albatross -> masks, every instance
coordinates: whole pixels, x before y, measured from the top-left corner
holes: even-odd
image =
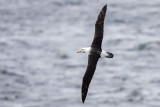
[[[88,90],[90,83],[95,71],[97,63],[100,57],[109,58],[113,58],[113,54],[109,52],[107,52],[101,49],[102,41],[103,37],[103,33],[104,21],[107,8],[107,3],[102,9],[99,14],[97,20],[95,24],[95,32],[93,41],[90,47],[83,48],[76,52],[79,53],[87,53],[88,55],[88,65],[85,73],[83,77],[82,85],[81,89],[82,101],[84,104],[88,91]]]

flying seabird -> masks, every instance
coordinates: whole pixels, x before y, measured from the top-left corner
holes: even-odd
[[[93,41],[90,47],[83,48],[76,52],[79,53],[87,53],[88,55],[88,65],[85,73],[83,77],[82,85],[81,89],[82,99],[83,104],[85,100],[87,95],[88,90],[90,83],[95,71],[98,60],[100,57],[111,58],[113,58],[113,54],[109,52],[107,52],[101,49],[102,40],[103,38],[103,34],[104,20],[107,8],[107,3],[102,9],[98,16],[97,20],[95,24],[95,33]]]

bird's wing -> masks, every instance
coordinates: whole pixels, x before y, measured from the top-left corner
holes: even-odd
[[[93,41],[91,45],[91,47],[101,50],[101,46],[103,37],[103,33],[104,21],[107,8],[107,5],[105,5],[102,9],[98,16],[95,26],[95,33]]]
[[[85,100],[87,95],[88,90],[90,83],[95,71],[98,60],[100,57],[99,55],[89,55],[88,58],[88,65],[85,73],[83,78],[81,90],[82,96],[82,102],[84,103]]]

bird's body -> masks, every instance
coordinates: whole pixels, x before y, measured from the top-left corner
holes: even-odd
[[[101,58],[107,57],[108,58],[109,56],[109,58],[114,56],[110,53],[108,52],[107,52],[104,50],[97,50],[91,47],[84,47],[86,48],[82,48],[85,52],[86,54],[90,55],[96,53],[94,54],[99,54]],[[78,53],[78,52],[77,51],[77,53]]]
[[[92,78],[94,74],[98,60],[101,57],[109,58],[113,58],[113,54],[109,52],[107,52],[101,49],[102,42],[103,38],[103,34],[104,20],[107,8],[107,5],[105,5],[102,9],[98,16],[95,26],[95,33],[93,41],[90,47],[83,48],[79,51],[76,53],[87,53],[88,55],[88,65],[85,73],[83,77],[82,85],[81,89],[82,97],[82,102],[84,103],[85,100],[87,95],[89,86]]]

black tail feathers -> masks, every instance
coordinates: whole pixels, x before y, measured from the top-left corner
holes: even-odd
[[[105,57],[109,58],[113,58],[114,55],[112,53],[108,52],[105,52],[109,55]]]

